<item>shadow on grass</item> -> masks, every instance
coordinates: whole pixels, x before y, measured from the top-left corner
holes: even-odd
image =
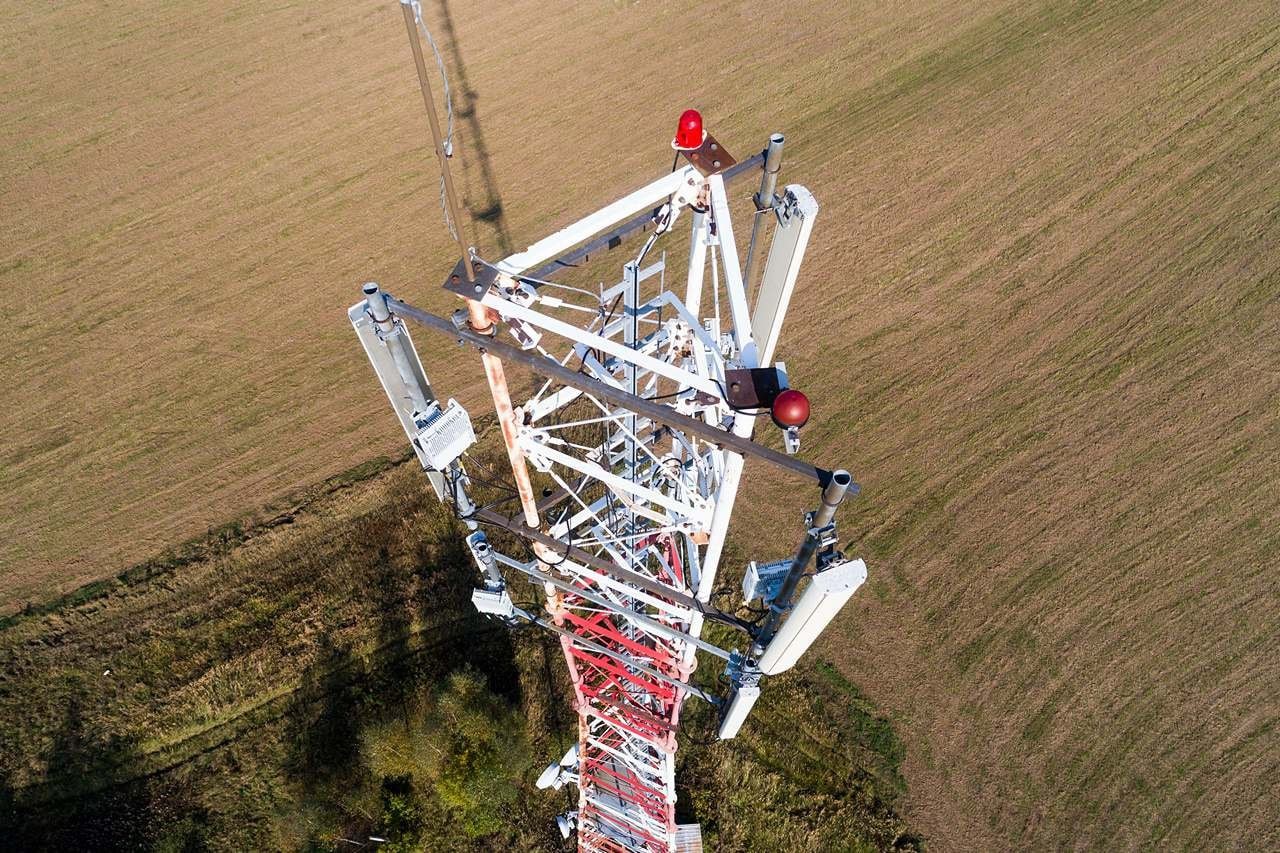
[[[509,630],[477,614],[469,598],[477,576],[462,545],[462,535],[423,536],[409,555],[378,548],[355,581],[366,597],[366,612],[373,623],[361,634],[375,638],[374,646],[357,650],[328,630],[320,636],[318,653],[304,672],[285,715],[285,774],[300,802],[307,803],[330,834],[356,839],[387,829],[368,793],[385,787],[386,780],[372,778],[361,750],[370,728],[406,714],[414,696],[445,683],[452,672],[468,666],[484,676],[490,689],[518,707],[521,693],[520,674]]]
[[[7,779],[0,782],[0,848],[27,851],[200,851],[206,849],[207,815],[195,804],[189,786],[177,777],[162,778],[149,773],[136,736],[105,733],[87,718],[84,702],[78,695],[69,700],[60,727],[54,732],[45,757],[46,771],[40,784],[20,789],[13,787]]]
[[[362,713],[364,704],[363,686],[369,676],[364,660],[354,655],[349,647],[337,644],[329,632],[321,636],[319,652],[314,663],[306,670],[287,716],[288,723],[286,741],[289,746],[288,771],[292,777],[315,789],[341,787],[357,770]]]
[[[46,748],[33,762],[35,781],[0,773],[0,851],[198,851],[234,832],[263,842],[271,837],[278,809],[296,809],[301,827],[293,836],[317,849],[330,849],[327,830],[371,830],[379,815],[361,812],[365,801],[351,795],[371,784],[360,755],[367,726],[402,714],[407,695],[440,684],[455,670],[467,665],[483,673],[492,690],[514,703],[520,702],[520,676],[509,631],[477,614],[469,601],[476,574],[456,532],[426,525],[422,537],[407,538],[389,549],[375,546],[351,563],[348,591],[353,597],[341,623],[354,631],[322,630],[311,662],[301,673],[299,688],[285,700],[278,718],[270,718],[244,742],[252,756],[234,747],[239,740],[216,743],[187,760],[142,752],[143,732],[123,734],[125,722],[101,710],[83,687],[74,687],[56,724],[47,727]],[[380,525],[369,534],[385,532]]]

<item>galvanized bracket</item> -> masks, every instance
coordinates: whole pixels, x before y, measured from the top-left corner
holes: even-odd
[[[459,259],[452,271],[443,283],[443,288],[463,298],[479,300],[496,283],[498,272],[477,259],[470,260],[474,281],[468,281],[465,268],[466,259]]]

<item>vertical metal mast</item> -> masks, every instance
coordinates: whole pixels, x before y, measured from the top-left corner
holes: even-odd
[[[401,6],[434,146],[435,153],[440,166],[451,232],[458,244],[462,259],[467,259],[468,252],[449,163],[450,152],[447,148],[440,126],[417,27],[417,21],[420,10],[414,0],[400,0]],[[474,282],[474,274],[468,265],[465,269],[468,282]]]
[[[515,254],[491,263],[466,244],[419,38],[416,2],[401,1],[443,181],[445,204],[462,256],[443,284],[467,305],[451,319],[438,318],[369,285],[347,313],[438,496],[454,504],[472,532],[466,538],[484,583],[472,596],[478,610],[510,622],[529,620],[557,634],[568,667],[580,726],[578,743],[540,777],[539,787],[579,786],[578,807],[558,820],[566,836],[576,830],[580,849],[610,853],[662,853],[701,849],[699,827],[675,824],[675,754],[681,709],[690,695],[716,705],[722,738],[734,737],[759,694],[761,679],[792,667],[865,578],[865,566],[835,550],[834,509],[856,488],[847,472],[822,469],[752,441],[759,414],[768,413],[793,454],[810,407],[772,357],[818,208],[800,185],[775,193],[782,138],[775,134],[767,150],[739,164],[702,126],[701,115],[687,110],[672,144],[686,164]],[[728,528],[747,455],[760,459],[775,476],[814,488],[818,506],[806,519],[800,545],[790,558],[747,567],[742,599],[771,605],[763,624],[749,623],[711,604]],[[407,320],[480,351],[521,507],[514,517],[472,502],[460,456],[476,439],[467,413],[452,399],[445,406],[435,397],[409,338]],[[623,266],[620,281],[596,291],[555,278],[642,231],[650,232],[643,249]],[[746,276],[739,264],[726,183],[764,164]],[[666,274],[666,255],[647,263],[648,249],[672,229],[684,210],[692,211],[684,298],[653,284]],[[514,605],[503,572],[524,574],[546,593],[544,616]],[[503,360],[527,366],[546,380],[517,408],[510,399]],[[699,651],[721,659],[730,684],[727,696],[691,683]],[[528,561],[493,549],[479,525],[504,527],[528,539],[535,557]],[[771,246],[753,313],[747,292],[763,222],[772,222]],[[728,651],[702,638],[707,619],[742,632],[742,651]],[[530,463],[546,487],[535,501]]]

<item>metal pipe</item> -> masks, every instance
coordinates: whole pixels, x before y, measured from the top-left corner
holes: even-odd
[[[429,405],[431,395],[429,390],[421,387],[410,355],[407,351],[407,342],[404,336],[400,334],[400,328],[390,314],[387,303],[387,297],[376,282],[368,282],[363,287],[367,309],[381,338],[391,357],[417,411],[425,413]]]
[[[541,526],[540,517],[525,456],[518,444],[519,427],[509,392],[502,361],[495,355],[482,351],[481,357],[511,468],[525,524],[532,530],[539,530]],[[547,548],[535,542],[533,548],[535,555],[546,565]],[[468,300],[469,305],[479,305],[474,300]]]
[[[393,328],[390,312],[387,306],[385,294],[381,292],[379,285],[375,282],[369,282],[363,285],[362,291],[366,299],[366,303],[370,316],[380,332],[390,332]]]
[[[506,381],[502,363],[497,357],[486,352],[482,356],[482,360],[515,481],[526,526],[535,529],[541,527],[531,480],[523,452],[518,445],[518,426]]]
[[[751,657],[757,659],[776,633],[783,616],[791,608],[791,599],[820,543],[819,531],[831,523],[836,510],[846,495],[852,483],[852,478],[846,470],[836,470],[823,490],[819,509],[814,513],[812,525],[807,532],[795,556],[784,580],[770,607],[770,611],[756,636],[752,646]]]
[[[496,334],[495,323],[496,313],[482,304],[478,299],[465,299],[468,313],[468,325],[478,333],[489,335]],[[474,289],[482,291],[481,285],[477,284]]]
[[[754,200],[757,210],[766,210],[772,208],[777,179],[781,166],[781,159],[785,138],[782,133],[775,133],[770,136],[765,152],[765,160],[760,190]]]
[[[413,55],[436,153],[440,166],[445,188],[446,203],[454,234],[464,261],[469,260],[461,220],[458,214],[458,204],[436,111],[412,5],[408,0],[400,0]],[[470,263],[463,263],[469,283],[474,281],[474,273]]]
[[[756,210],[753,220],[753,226],[747,251],[743,277],[744,286],[749,302],[753,295],[758,240],[764,213],[772,209],[778,174],[781,167],[781,158],[785,139],[782,133],[773,133],[764,152],[764,160],[760,188],[753,198]]]
[[[465,489],[469,483],[461,464],[455,459],[450,465],[451,480],[454,500],[458,515],[463,521],[467,528],[473,532],[478,530],[478,523],[473,516],[477,508]]]
[[[851,476],[846,470],[836,470],[832,475],[831,481],[825,487],[822,494],[820,507],[814,517],[814,526],[820,528],[830,524],[838,507],[843,500],[853,482]]]

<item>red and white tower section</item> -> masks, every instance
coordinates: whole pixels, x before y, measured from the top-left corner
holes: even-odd
[[[692,109],[677,124],[675,169],[507,258],[488,259],[472,247],[442,281],[464,304],[451,318],[436,317],[369,284],[348,314],[436,493],[455,508],[471,532],[466,538],[482,579],[472,598],[478,610],[508,622],[533,621],[558,635],[573,687],[580,739],[539,781],[539,787],[578,786],[578,808],[560,817],[560,829],[586,851],[668,851],[701,849],[698,827],[676,825],[675,757],[681,710],[689,698],[716,706],[722,739],[738,733],[768,676],[791,668],[865,579],[865,565],[837,551],[833,514],[855,487],[848,472],[801,461],[796,454],[810,406],[775,353],[819,206],[800,185],[777,186],[784,139],[776,134],[761,153],[738,162],[704,127]],[[712,605],[728,530],[748,456],[758,461],[751,469],[780,489],[809,491],[813,509],[797,527],[795,552],[748,564],[742,584],[744,603],[761,599],[766,615],[749,622]],[[439,358],[455,359],[458,341],[480,354],[511,468],[511,501],[477,506],[464,462],[475,437],[469,416],[457,402],[437,399],[409,336],[409,322],[435,332]],[[743,259],[732,220],[730,182],[758,174],[760,188],[742,214],[752,226]],[[545,597],[545,608],[525,610],[513,603],[507,582],[517,574],[532,579]],[[693,683],[699,654],[723,659],[728,691]],[[504,372],[515,365],[540,377],[534,395],[513,402]],[[485,533],[502,527],[528,539],[531,555],[499,553]],[[728,650],[702,638],[708,620],[739,632],[739,647]],[[586,263],[616,256],[614,281],[575,279]],[[779,429],[786,453],[755,442],[757,429]]]

